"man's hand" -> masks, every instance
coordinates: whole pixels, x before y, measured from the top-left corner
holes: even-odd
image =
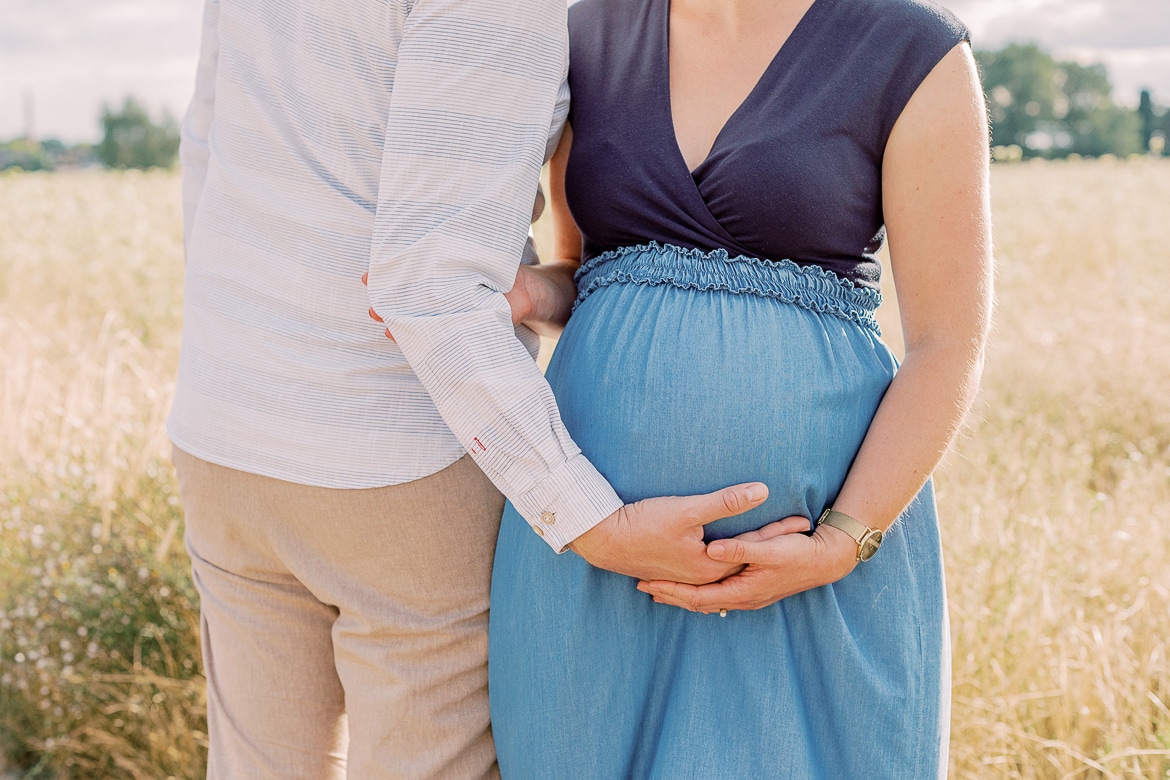
[[[648,499],[624,506],[570,544],[569,548],[594,566],[644,580],[668,580],[678,583],[702,584],[717,581],[741,569],[741,564],[716,561],[707,555],[707,546],[703,541],[703,527],[710,522],[743,513],[763,503],[769,494],[764,483],[745,483],[704,495],[685,497],[663,497]]]
[[[833,527],[821,526],[810,536],[805,534],[809,527],[808,517],[792,516],[739,536],[711,542],[707,552],[710,558],[725,565],[737,564],[745,568],[719,582],[697,586],[679,581],[644,580],[637,585],[638,589],[652,596],[655,602],[704,613],[718,612],[722,610],[753,610],[765,607],[791,595],[840,580],[857,565],[857,543],[851,536]]]

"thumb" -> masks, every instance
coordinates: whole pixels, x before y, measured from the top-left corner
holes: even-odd
[[[734,538],[749,542],[761,542],[778,536],[796,533],[810,533],[810,520],[804,516],[794,515],[766,525],[758,529],[740,534]]]
[[[712,541],[707,547],[708,558],[723,562],[736,564],[757,563],[768,563],[773,547],[766,542],[777,537],[807,531],[808,519],[801,516],[790,516],[780,521],[774,522],[760,529],[742,534],[736,537]]]
[[[768,542],[754,542],[731,538],[710,543],[707,547],[707,554],[710,559],[725,563],[738,564],[755,564],[768,563],[770,559]]]
[[[763,503],[768,497],[768,487],[762,482],[751,482],[728,487],[721,490],[687,499],[698,504],[696,508],[699,523],[704,525],[711,522],[743,513]]]

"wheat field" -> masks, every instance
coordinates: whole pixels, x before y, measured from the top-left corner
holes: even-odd
[[[947,558],[954,670],[952,778],[1170,778],[1170,324],[1164,278],[1170,266],[1170,161],[1141,160],[997,166],[992,173],[999,286],[996,321],[983,388],[967,427],[936,478]],[[206,748],[197,657],[197,615],[181,543],[181,519],[162,425],[172,392],[179,337],[182,264],[178,180],[176,173],[88,173],[0,176],[0,751],[0,777],[200,777]],[[879,313],[891,344],[899,346],[895,295]]]

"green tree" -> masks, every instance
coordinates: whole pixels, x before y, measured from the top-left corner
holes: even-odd
[[[20,169],[26,171],[38,171],[45,170],[50,171],[54,169],[54,160],[41,145],[21,139],[0,144],[0,171],[10,169]]]
[[[1164,155],[1169,153],[1166,142],[1170,134],[1170,110],[1154,104],[1151,92],[1147,89],[1143,89],[1140,93],[1140,101],[1138,111],[1138,115],[1141,122],[1141,139],[1142,151],[1147,151],[1153,154]]]
[[[161,122],[154,122],[144,107],[132,97],[127,97],[119,111],[103,104],[101,119],[103,138],[96,149],[98,157],[107,168],[136,168],[169,167],[175,163],[179,145],[179,134],[177,124],[170,115],[164,113]]]
[[[40,145],[43,151],[51,157],[58,157],[65,153],[68,149],[67,145],[57,138],[46,138],[41,141]]]
[[[997,145],[1016,144],[1029,150],[1028,138],[1044,124],[1056,120],[1061,103],[1058,99],[1056,64],[1051,56],[1033,44],[1011,44],[998,51],[976,51],[991,115],[993,143]]]
[[[1109,153],[1125,156],[1142,150],[1140,119],[1135,111],[1114,106],[1111,96],[1111,87],[1105,67],[1099,63],[1086,66],[1071,62],[1058,62],[1057,67],[1058,79],[1068,108],[1063,120],[1071,140],[1067,147],[1068,151],[1083,155],[1099,155]]]
[[[1141,121],[1135,111],[1114,106],[1107,70],[1100,64],[1082,65],[1074,62],[1058,61],[1034,44],[1011,44],[1000,50],[977,52],[992,121],[993,143],[997,145],[1019,144],[1026,156],[1062,157],[1069,154],[1098,155],[1109,153],[1124,155],[1142,150]]]

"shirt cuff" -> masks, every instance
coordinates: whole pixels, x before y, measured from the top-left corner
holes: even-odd
[[[621,507],[623,503],[609,483],[583,455],[579,454],[572,457],[556,469],[534,489],[513,500],[513,505],[534,531],[558,553],[564,552],[570,543]]]

